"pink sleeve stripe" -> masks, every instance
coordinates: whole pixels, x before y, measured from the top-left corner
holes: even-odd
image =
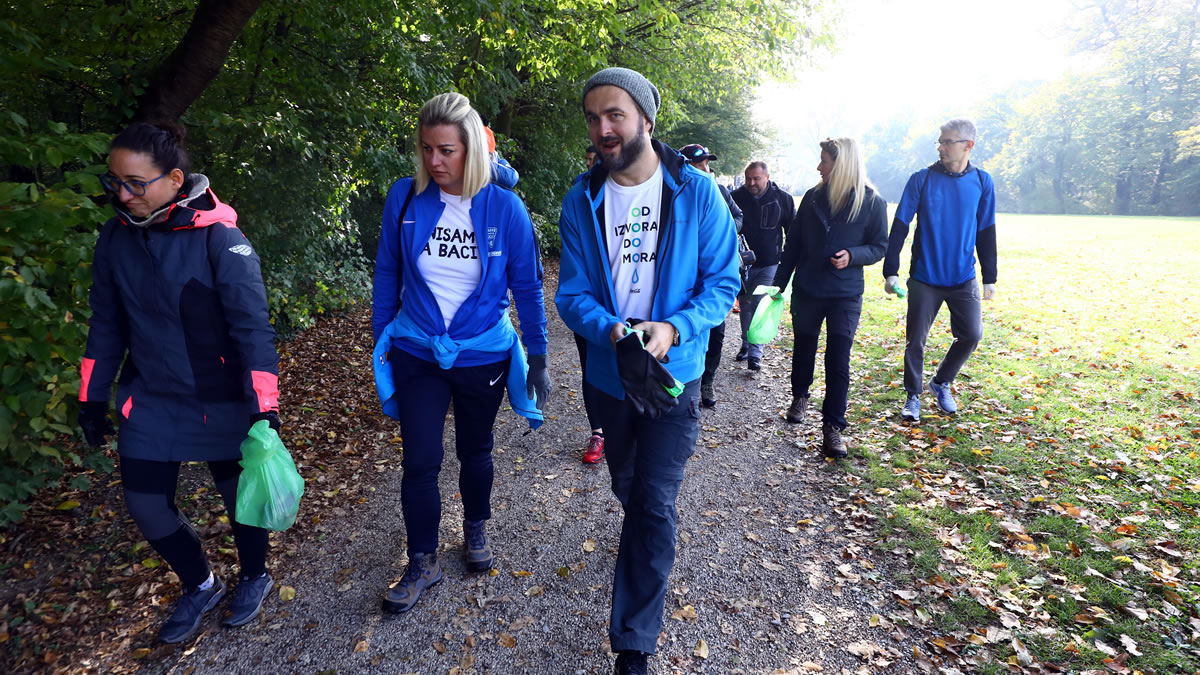
[[[95,364],[95,360],[90,358],[82,358],[81,369],[81,384],[78,398],[80,402],[88,402],[88,391],[93,371]]]
[[[277,411],[279,394],[278,389],[278,377],[274,374],[262,371],[251,371],[252,383],[258,399],[259,412]]]

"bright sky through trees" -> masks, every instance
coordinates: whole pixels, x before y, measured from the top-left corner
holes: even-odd
[[[849,0],[841,4],[834,54],[817,54],[794,83],[772,84],[760,88],[757,115],[778,132],[779,145],[766,156],[777,165],[771,176],[798,189],[810,187],[818,179],[816,141],[829,136],[861,136],[873,125],[895,116],[959,115],[986,97],[1023,81],[1050,80],[1072,68],[1083,67],[1078,58],[1070,56],[1070,23],[1073,11],[1071,0],[1011,0],[1003,3],[980,0]],[[938,130],[930,129],[930,161],[935,159],[932,143]]]

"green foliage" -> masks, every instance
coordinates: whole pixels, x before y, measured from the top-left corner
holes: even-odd
[[[456,89],[492,120],[500,150],[523,175],[517,190],[529,206],[544,253],[557,254],[559,203],[581,170],[587,137],[580,108],[580,85],[591,73],[613,64],[641,69],[661,89],[665,100],[655,129],[719,136],[705,141],[732,159],[751,151],[756,138],[747,115],[731,115],[765,74],[783,76],[795,67],[811,45],[828,39],[817,26],[820,7],[814,0],[617,0],[561,0],[404,3],[302,1],[264,4],[233,43],[219,75],[183,116],[195,171],[209,175],[215,193],[239,212],[239,224],[261,257],[274,325],[282,337],[312,325],[318,316],[354,305],[368,297],[384,199],[393,181],[413,173],[415,112],[432,95]],[[4,214],[0,295],[5,312],[0,423],[5,429],[0,454],[0,500],[21,500],[54,478],[62,463],[80,461],[51,442],[55,433],[71,433],[77,361],[84,343],[88,265],[99,224],[111,215],[95,198],[107,140],[137,114],[136,103],[192,22],[196,3],[173,0],[46,2],[16,0],[0,6],[0,39],[12,47],[0,54],[0,147],[0,210]]]
[[[81,465],[84,461],[69,440],[75,429],[75,401],[79,386],[78,367],[86,337],[87,293],[90,283],[90,259],[98,225],[106,216],[94,199],[102,193],[97,176],[104,168],[96,163],[108,147],[104,134],[68,134],[66,124],[50,123],[44,131],[32,131],[23,117],[11,112],[0,116],[0,162],[14,174],[25,174],[25,180],[0,182],[0,317],[0,382],[4,389],[0,405],[0,527],[17,519],[25,507],[20,503],[60,476],[63,465]]]

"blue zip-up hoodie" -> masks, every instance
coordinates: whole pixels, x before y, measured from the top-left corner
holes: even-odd
[[[654,139],[651,144],[663,165],[663,190],[653,305],[648,320],[670,322],[679,333],[680,345],[670,348],[665,366],[680,382],[691,382],[702,374],[709,330],[724,321],[740,287],[735,226],[729,210],[714,181],[701,171],[686,164],[680,154]],[[564,198],[559,226],[562,246],[559,286],[554,302],[568,327],[588,340],[586,376],[590,384],[621,400],[625,394],[618,375],[615,351],[609,337],[612,326],[630,317],[617,317],[604,229],[604,185],[609,173],[602,163],[593,167],[582,181],[576,182]]]
[[[489,183],[472,198],[470,212],[481,264],[480,283],[462,304],[447,329],[438,304],[426,281],[420,275],[417,262],[444,209],[437,184],[431,181],[423,192],[413,195],[400,223],[402,206],[414,184],[412,178],[399,179],[391,188],[385,204],[373,286],[373,331],[376,342],[400,311],[404,312],[429,336],[449,335],[452,340],[464,341],[486,332],[507,315],[509,289],[515,299],[524,345],[531,355],[547,353],[546,321],[542,286],[543,270],[529,213],[516,193]],[[458,366],[473,366],[500,361],[508,355],[495,351],[463,350],[454,363]],[[400,340],[397,346],[408,353],[431,362],[437,362],[432,349],[413,341]]]

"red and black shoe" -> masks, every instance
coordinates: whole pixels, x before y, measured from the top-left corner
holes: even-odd
[[[603,458],[604,454],[605,440],[603,436],[599,434],[593,434],[590,438],[586,449],[582,457],[582,462],[592,464],[600,462]]]

